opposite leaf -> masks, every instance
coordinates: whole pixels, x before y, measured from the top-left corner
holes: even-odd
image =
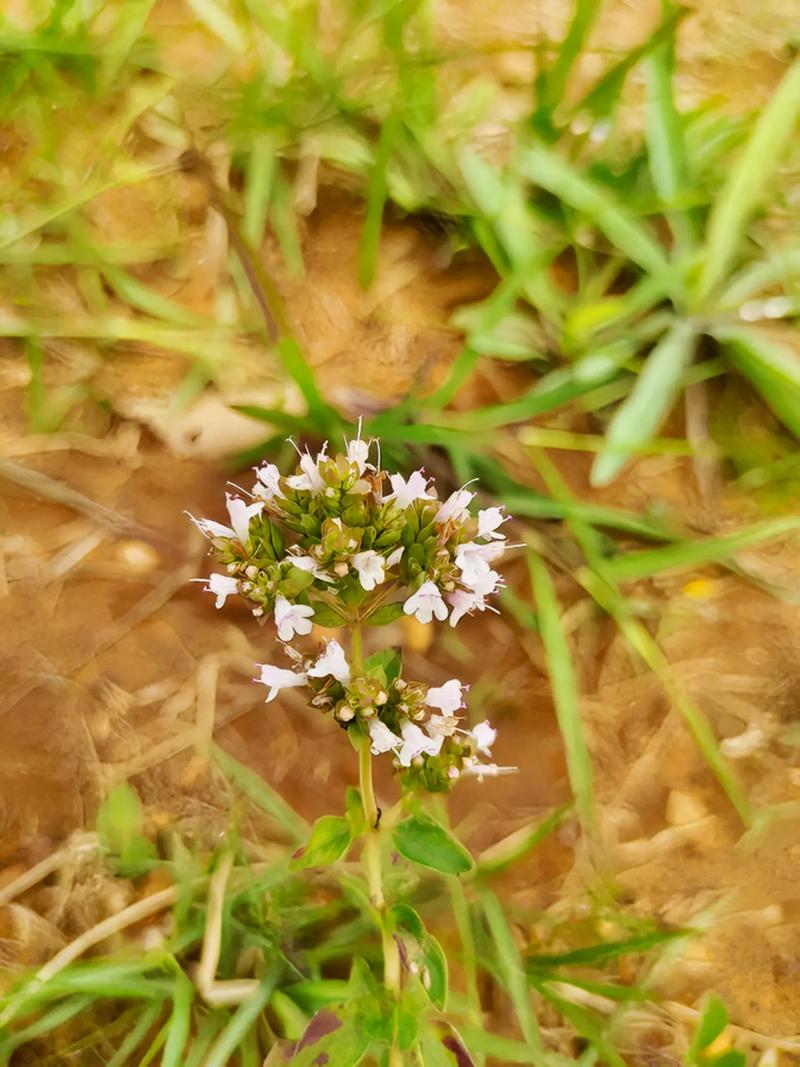
[[[393,831],[394,846],[402,856],[422,866],[447,874],[463,874],[473,869],[474,863],[468,851],[438,823],[427,815],[415,815],[404,820]]]
[[[308,843],[294,854],[290,865],[296,869],[330,865],[340,858],[346,851],[351,841],[350,823],[347,819],[338,816],[326,815],[317,820],[312,828]]]

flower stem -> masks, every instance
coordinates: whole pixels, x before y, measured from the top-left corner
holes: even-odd
[[[380,811],[375,795],[373,781],[371,743],[368,734],[359,738],[359,781],[366,827],[363,854],[363,861],[371,902],[379,915],[384,963],[384,985],[395,1001],[399,1000],[401,992],[401,964],[398,946],[387,925],[386,902],[383,890]],[[363,657],[360,625],[354,624],[351,630],[351,668],[353,675],[363,672]],[[393,1040],[389,1058],[389,1067],[401,1067],[402,1057]]]

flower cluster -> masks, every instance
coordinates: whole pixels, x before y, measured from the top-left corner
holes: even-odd
[[[243,595],[257,618],[272,611],[281,640],[310,633],[312,621],[324,626],[339,626],[349,619],[379,625],[406,613],[422,623],[449,620],[454,627],[465,614],[492,609],[486,600],[503,586],[501,577],[491,567],[507,547],[500,528],[507,518],[499,507],[483,508],[475,518],[468,511],[475,494],[463,487],[441,503],[421,469],[407,479],[397,473],[388,476],[390,491],[386,492],[387,475],[369,462],[370,444],[359,439],[350,442],[346,454],[330,458],[324,449],[314,458],[307,452],[300,454],[298,472],[284,479],[273,463],[256,468],[256,481],[248,498],[226,495],[230,526],[210,519],[192,519],[210,542],[226,573],[210,575],[207,585],[220,608],[230,594]],[[403,601],[391,599],[400,589],[408,591]]]
[[[278,634],[297,669],[261,665],[260,681],[268,687],[268,701],[284,688],[306,686],[312,691],[311,705],[332,713],[338,723],[368,737],[374,754],[390,752],[411,783],[441,791],[463,774],[494,775],[506,769],[479,761],[489,754],[494,732],[487,722],[469,731],[460,725],[463,688],[455,678],[436,690],[401,679],[398,664],[368,661],[352,671],[342,646],[332,639],[317,660],[306,659],[287,643],[311,633],[312,625],[336,628],[384,625],[406,614],[425,624],[448,619],[452,627],[465,615],[494,609],[486,602],[504,583],[492,566],[507,547],[501,527],[508,520],[500,507],[488,507],[473,516],[469,509],[475,494],[463,487],[441,502],[422,469],[406,477],[381,471],[379,449],[358,437],[339,455],[300,453],[296,473],[284,478],[274,464],[258,466],[252,492],[225,497],[230,524],[191,517],[208,540],[225,573],[211,574],[206,584],[220,608],[231,594],[242,595],[258,619],[271,614]]]
[[[267,702],[273,700],[282,689],[303,686],[312,690],[311,705],[325,711],[331,711],[335,719],[346,728],[355,725],[358,732],[367,735],[373,755],[392,753],[396,769],[404,773],[407,786],[419,786],[434,792],[446,791],[460,776],[492,777],[515,770],[480,761],[482,757],[490,757],[496,733],[487,720],[468,730],[459,717],[465,706],[464,695],[467,688],[457,679],[451,679],[438,688],[406,681],[399,676],[400,657],[395,653],[381,653],[367,660],[362,673],[354,676],[343,647],[335,640],[329,640],[322,654],[313,661],[286,645],[287,654],[296,662],[296,670],[259,663],[260,675],[256,680],[267,687]]]

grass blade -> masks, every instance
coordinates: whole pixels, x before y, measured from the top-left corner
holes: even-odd
[[[529,1050],[529,1063],[540,1064],[544,1061],[545,1055],[538,1023],[533,1009],[526,975],[502,906],[494,894],[487,890],[481,893],[481,904],[485,915],[500,971]]]
[[[626,1062],[606,1035],[608,1025],[605,1020],[600,1020],[593,1014],[582,1006],[556,994],[547,982],[535,984],[543,996],[554,1005],[557,1009],[572,1025],[576,1032],[588,1042],[589,1046],[595,1049],[601,1062],[611,1067],[626,1067]]]
[[[593,222],[616,248],[649,274],[667,277],[671,271],[661,248],[647,228],[632,219],[630,213],[615,201],[605,189],[600,188],[552,150],[542,145],[536,145],[523,150],[519,160],[520,169],[532,182],[556,196]]]
[[[185,1060],[184,1054],[189,1035],[191,1023],[191,1010],[194,997],[194,986],[181,971],[176,977],[176,982],[173,1000],[173,1009],[168,1024],[166,1040],[161,1062],[161,1067],[181,1067]]]
[[[211,754],[214,761],[225,776],[241,789],[250,800],[282,825],[292,839],[299,843],[305,842],[310,830],[309,824],[263,779],[216,744],[211,744]]]
[[[487,849],[477,859],[477,874],[482,875],[489,875],[497,873],[515,863],[535,848],[561,825],[573,809],[571,804],[565,804],[553,810],[550,814],[540,821],[520,828]]]
[[[714,337],[723,344],[727,355],[734,367],[749,380],[775,414],[795,436],[800,437],[800,359],[794,350],[753,330],[737,329],[714,330]]]
[[[590,831],[594,815],[591,759],[584,733],[576,676],[569,647],[561,626],[561,614],[554,587],[545,563],[533,550],[528,552],[528,565],[555,706],[557,719],[565,749],[568,773],[580,821],[585,833]]]
[[[635,581],[672,569],[691,567],[710,562],[722,562],[730,559],[743,549],[770,539],[783,536],[800,528],[800,518],[788,516],[755,524],[731,534],[692,541],[685,541],[655,549],[629,553],[609,561],[604,568],[605,576],[615,581]]]
[[[631,70],[648,54],[674,35],[678,23],[689,14],[689,8],[679,7],[669,12],[656,30],[641,44],[633,49],[603,74],[596,84],[587,92],[574,109],[574,114],[579,115],[588,111],[597,119],[601,119],[611,114],[620,96],[626,79]]]
[[[393,149],[398,127],[398,120],[392,113],[384,122],[381,128],[378,144],[367,193],[367,208],[358,259],[358,272],[360,285],[366,289],[374,278],[382,225],[383,212],[387,197],[387,170]]]
[[[584,567],[577,576],[580,583],[614,619],[631,649],[637,653],[658,678],[668,696],[683,718],[701,753],[745,825],[750,827],[753,817],[752,808],[736,775],[721,752],[716,738],[704,715],[674,676],[660,647],[644,626],[630,614],[626,603],[616,588],[602,580],[597,574]]]
[[[527,964],[531,969],[548,968],[569,965],[578,965],[599,964],[628,954],[645,952],[664,943],[687,935],[687,930],[656,930],[615,941],[604,942],[558,954],[529,955],[526,959]]]
[[[218,1037],[204,1062],[204,1067],[227,1067],[231,1057],[240,1046],[264,1009],[269,1002],[279,977],[283,964],[279,961],[273,961],[269,966],[257,989],[236,1010],[228,1023]]]
[[[143,1008],[134,1027],[129,1032],[113,1056],[108,1062],[107,1067],[123,1067],[127,1062],[155,1024],[163,1009],[163,1002],[157,1002]]]
[[[533,117],[534,126],[548,132],[554,129],[553,114],[563,100],[569,76],[579,56],[585,40],[596,20],[602,7],[602,0],[576,0],[574,13],[567,32],[558,49],[557,58],[551,69],[544,73],[538,84],[537,107]]]
[[[800,250],[786,249],[772,254],[766,259],[744,269],[732,279],[731,284],[726,287],[720,298],[720,305],[726,309],[738,309],[743,302],[778,284],[785,288],[796,285],[800,276]]]
[[[276,159],[272,144],[267,136],[263,135],[255,139],[247,162],[245,180],[244,212],[241,228],[242,235],[252,249],[259,249],[262,243],[272,192],[272,184],[275,171]]]
[[[696,294],[698,302],[703,301],[721,282],[738,254],[749,219],[762,201],[769,186],[769,181],[794,134],[800,109],[800,59],[789,69],[756,122],[750,137],[713,206],[709,220],[706,248]]]
[[[672,672],[661,648],[645,627],[633,615],[630,605],[613,582],[605,577],[607,563],[602,553],[600,539],[596,531],[580,519],[573,517],[569,522],[588,563],[575,574],[576,579],[617,624],[632,653],[636,653],[656,676],[670,699],[682,717],[701,753],[746,827],[752,825],[753,813],[749,801],[736,775],[721,752],[715,736],[704,715],[692,700]],[[551,492],[560,501],[567,502],[574,499],[558,472],[543,452],[536,454],[538,468]]]
[[[606,446],[593,464],[590,483],[596,487],[608,485],[628,460],[632,451],[641,448],[657,431],[669,413],[679,392],[683,375],[693,355],[695,338],[692,326],[679,321],[662,339],[650,353],[629,397],[612,418],[606,433]]]
[[[646,62],[647,92],[645,111],[645,134],[648,151],[648,163],[656,190],[668,208],[668,217],[676,240],[685,246],[693,236],[689,215],[675,208],[687,198],[689,169],[682,119],[677,110],[673,84],[675,61],[675,26],[665,41],[652,51]]]

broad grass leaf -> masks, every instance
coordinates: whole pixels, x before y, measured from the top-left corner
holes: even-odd
[[[473,867],[473,860],[469,853],[443,826],[427,815],[413,815],[398,824],[393,831],[393,843],[398,852],[407,859],[420,865],[446,874],[459,875],[469,872]]]
[[[793,349],[754,330],[738,329],[722,329],[714,331],[715,338],[722,344],[731,363],[741,374],[747,378],[777,416],[795,436],[800,437],[800,358]]]
[[[756,122],[749,137],[714,204],[708,222],[706,246],[696,296],[699,304],[720,284],[740,253],[748,222],[769,191],[770,181],[786,149],[795,135],[800,108],[800,59],[789,68]]]
[[[534,145],[521,151],[518,164],[523,173],[535,184],[552,193],[595,224],[605,235],[617,252],[622,253],[648,273],[658,276],[668,276],[671,270],[662,249],[646,227],[633,219],[629,211],[614,199],[609,191],[586,178],[578,169],[552,149],[542,145]]]
[[[679,322],[662,339],[650,353],[629,397],[613,416],[606,433],[606,446],[597,458],[592,468],[591,481],[593,486],[604,486],[610,483],[629,459],[632,453],[651,439],[667,417],[680,391],[683,375],[693,356],[695,339],[693,328],[687,323]]]

